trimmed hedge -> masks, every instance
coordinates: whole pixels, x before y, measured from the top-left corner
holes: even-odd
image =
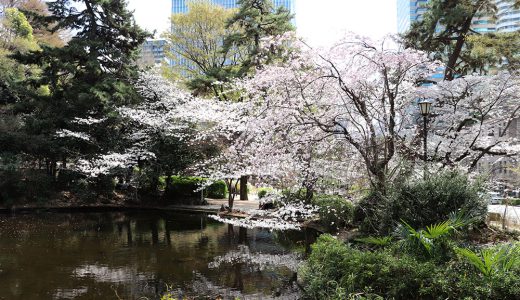
[[[215,182],[211,185],[205,189],[206,193],[206,197],[216,199],[222,199],[226,198],[227,194],[227,187],[226,183],[222,180],[220,180]]]
[[[176,202],[183,202],[186,200],[196,199],[200,199],[200,191],[195,191],[201,188],[199,187],[207,180],[199,177],[193,177],[171,176],[171,185],[169,189],[165,193],[168,199],[174,200]],[[216,181],[205,189],[204,197],[214,198],[219,199],[225,198],[227,194],[227,187],[224,181]]]

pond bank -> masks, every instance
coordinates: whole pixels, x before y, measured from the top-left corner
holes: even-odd
[[[28,205],[8,207],[0,207],[0,213],[4,214],[9,213],[23,213],[43,211],[56,212],[106,212],[132,210],[143,210],[166,211],[179,212],[200,213],[217,214],[219,211],[222,205],[227,205],[227,200],[223,199],[206,199],[209,205],[147,205],[125,204],[103,204],[99,203],[88,205],[75,204],[71,205]],[[235,208],[242,210],[258,209],[258,201],[252,200],[246,201],[235,201]]]

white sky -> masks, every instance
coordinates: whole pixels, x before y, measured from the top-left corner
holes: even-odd
[[[396,33],[396,0],[296,0],[296,21],[298,34],[314,45],[326,45],[332,43],[346,31],[352,31],[356,33],[377,39],[389,33]],[[169,19],[171,8],[171,0],[129,0],[130,9],[135,10],[135,17],[139,25],[150,31],[156,30],[159,34],[169,28]]]

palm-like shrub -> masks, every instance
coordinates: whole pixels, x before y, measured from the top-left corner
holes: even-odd
[[[455,248],[456,253],[463,257],[480,271],[485,276],[489,277],[496,273],[501,273],[508,272],[515,266],[520,266],[520,246],[516,245],[509,245],[496,248],[481,249],[479,254],[469,249],[461,248]]]

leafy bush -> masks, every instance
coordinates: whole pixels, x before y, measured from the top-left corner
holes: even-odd
[[[322,224],[326,226],[331,230],[335,230],[337,229],[346,227],[352,224],[354,213],[354,209],[353,204],[349,201],[340,196],[328,195],[318,195],[313,198],[313,204],[318,207],[318,211]]]
[[[515,206],[520,206],[520,199],[511,199],[510,201],[510,205]]]
[[[396,252],[396,248],[371,251],[363,251],[352,247],[327,235],[322,235],[312,247],[312,253],[299,272],[303,284],[305,296],[310,299],[373,299],[380,297],[387,299],[517,299],[520,294],[520,264],[517,259],[512,259],[514,250],[511,246],[506,254],[500,254],[501,259],[493,259],[498,262],[491,269],[495,270],[486,276],[462,255],[444,263],[439,263],[428,260],[418,260],[412,255],[406,253]],[[502,247],[491,250],[487,250],[495,256],[499,253],[505,253]]]
[[[454,260],[446,264],[440,265],[433,277],[433,283],[426,292],[431,295],[433,299],[517,299],[520,294],[520,265],[516,264],[507,271],[499,272],[493,272],[488,276],[483,276],[483,273],[465,258]]]
[[[395,184],[386,196],[381,195],[374,192],[360,202],[356,212],[356,220],[360,222],[360,229],[364,232],[385,235],[392,231],[399,222],[403,220],[415,228],[423,228],[430,224],[440,222],[446,219],[451,212],[464,211],[483,221],[487,213],[487,203],[481,196],[482,189],[480,184],[471,182],[466,176],[452,171],[442,173],[431,176],[425,180],[411,181]]]
[[[28,201],[36,201],[40,203],[46,202],[48,200],[52,197],[54,190],[54,182],[53,178],[44,172],[37,172],[35,171],[23,180],[24,194]]]
[[[109,197],[113,195],[115,189],[116,183],[115,179],[111,176],[105,175],[100,175],[99,177],[93,178],[89,180],[89,186],[91,189],[93,191],[98,195]]]
[[[270,188],[259,188],[258,191],[257,196],[258,194],[258,199],[261,199],[267,196],[268,194],[273,192],[274,191]]]
[[[0,204],[8,206],[12,205],[15,201],[23,195],[22,177],[20,173],[16,171],[12,170],[5,170],[0,172]]]
[[[206,182],[206,178],[196,177],[191,177],[171,176],[171,186],[165,193],[168,200],[178,203],[193,203],[193,200],[199,200],[201,197],[200,187]],[[205,188],[204,196],[210,198],[221,199],[226,197],[227,193],[227,187],[224,181],[217,181]]]
[[[215,182],[209,186],[205,189],[207,198],[211,198],[218,199],[222,199],[226,198],[227,192],[227,186],[225,182],[221,180]]]
[[[420,262],[409,256],[394,257],[389,250],[385,250],[372,252],[355,249],[339,241],[328,235],[322,235],[312,247],[312,253],[302,268],[299,273],[304,284],[304,292],[306,297],[313,299],[347,299],[355,294],[359,294],[371,299],[379,296],[390,299],[422,299],[421,290],[431,282],[431,276],[434,272],[435,265],[428,262]]]
[[[469,249],[461,248],[456,248],[456,253],[465,258],[473,265],[484,275],[489,277],[496,273],[504,273],[508,272],[516,265],[520,265],[520,246],[516,245],[509,245],[505,246],[501,246],[496,248],[481,249],[479,254]]]
[[[165,192],[168,199],[178,203],[181,202],[186,202],[187,200],[198,199],[201,197],[200,191],[196,191],[204,183],[204,179],[197,177],[190,177],[172,176],[170,189]]]

